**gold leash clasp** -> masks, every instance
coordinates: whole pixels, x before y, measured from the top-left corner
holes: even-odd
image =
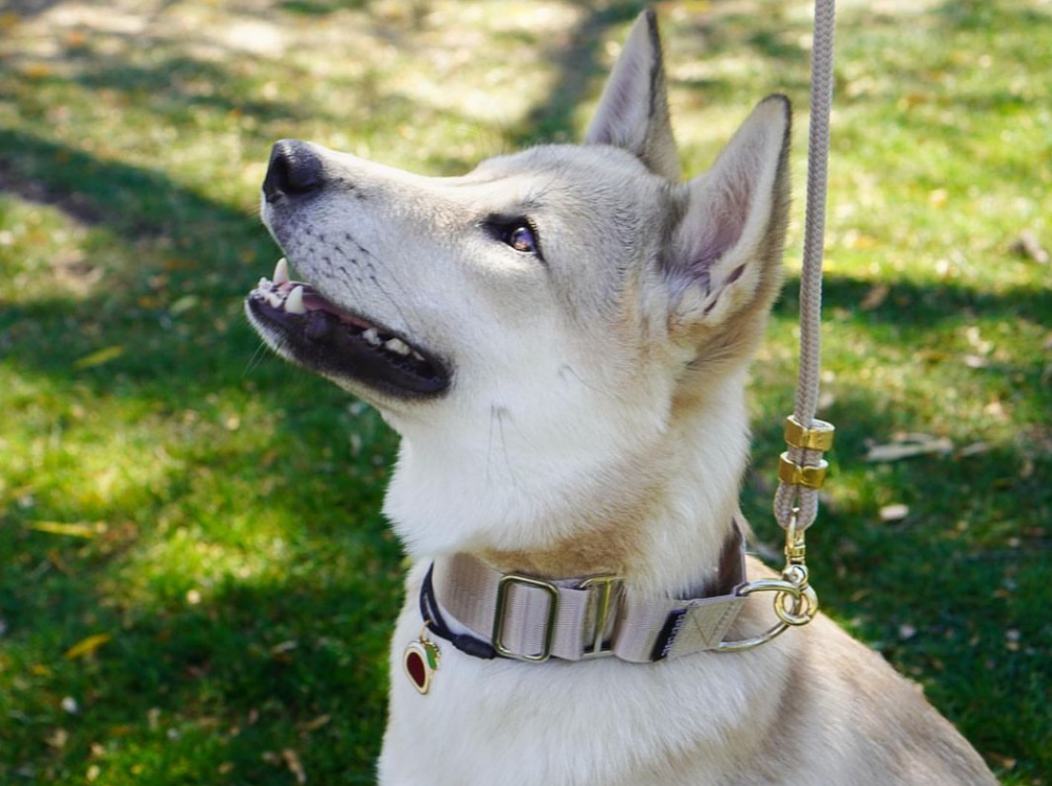
[[[760,579],[745,583],[737,589],[738,596],[746,596],[758,592],[774,592],[773,609],[779,621],[758,636],[737,641],[721,642],[716,651],[740,651],[750,649],[772,640],[790,627],[802,626],[810,622],[818,612],[819,604],[816,592],[810,585],[806,558],[805,527],[799,527],[799,507],[793,507],[788,525],[785,529],[785,565],[779,579]],[[824,452],[830,450],[834,444],[835,427],[828,422],[813,418],[809,427],[804,427],[794,415],[786,418],[784,435],[788,447],[804,451]],[[817,464],[797,464],[787,451],[780,456],[779,477],[781,483],[817,491],[823,486],[829,463],[819,457]]]
[[[759,592],[774,592],[773,609],[779,621],[761,634],[747,639],[721,642],[716,651],[727,652],[748,650],[772,640],[791,626],[801,626],[810,622],[818,612],[819,606],[817,594],[809,582],[809,575],[805,559],[806,554],[805,531],[797,528],[797,511],[793,512],[789,527],[785,531],[785,552],[786,563],[780,578],[764,578],[745,583],[737,591],[738,596],[746,596]]]

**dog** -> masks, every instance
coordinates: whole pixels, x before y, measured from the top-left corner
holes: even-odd
[[[995,778],[962,736],[927,703],[919,689],[820,614],[809,624],[747,651],[717,652],[723,643],[754,636],[772,623],[771,594],[741,595],[742,581],[773,575],[755,559],[740,562],[739,486],[747,460],[746,372],[779,289],[789,190],[790,103],[772,95],[755,108],[707,173],[683,183],[668,110],[660,37],[652,10],[636,20],[581,145],[544,145],[487,160],[463,177],[423,177],[295,140],[275,144],[263,186],[262,219],[286,255],[246,299],[247,318],[276,353],[331,380],[375,407],[402,440],[383,508],[413,562],[392,642],[389,716],[377,775],[385,786],[588,786],[807,784],[995,784]]]

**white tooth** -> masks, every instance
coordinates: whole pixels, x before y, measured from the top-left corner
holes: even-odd
[[[307,310],[304,304],[303,297],[303,286],[296,286],[289,294],[285,302],[285,309],[288,313],[295,314],[305,314]]]
[[[401,355],[408,355],[411,349],[401,340],[397,338],[393,338],[385,342],[384,346],[389,350]]]
[[[411,352],[413,358],[421,362],[424,362],[424,359],[422,355],[418,352],[414,350]]]
[[[272,291],[264,292],[264,298],[272,307],[280,309],[282,306],[282,301],[281,297]]]
[[[289,281],[288,266],[286,258],[282,257],[277,261],[273,276],[273,281],[275,285],[280,285]]]
[[[363,338],[372,346],[380,346],[381,343],[376,328],[369,328],[362,333]]]

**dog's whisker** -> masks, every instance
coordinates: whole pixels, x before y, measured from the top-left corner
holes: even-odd
[[[491,404],[489,410],[490,414],[488,426],[487,449],[486,453],[485,476],[487,481],[491,480],[490,473],[490,469],[492,452],[494,425],[494,420],[496,416],[496,406]]]
[[[567,372],[583,386],[601,395],[619,398],[618,394],[606,388],[599,387],[589,382],[579,375],[574,368],[568,364],[563,364],[558,371],[560,378],[564,379]]]
[[[418,316],[415,312],[412,295],[401,282],[390,265],[386,265],[377,260],[377,263],[384,273],[389,276],[401,292],[408,304],[413,308],[414,316]],[[379,287],[379,283],[375,281],[375,267],[374,272],[373,280]],[[394,303],[393,299],[388,295],[388,299]],[[411,328],[414,327],[407,322],[407,326]],[[398,308],[397,303],[394,305]]]
[[[255,370],[263,361],[266,356],[267,344],[261,340],[247,362],[242,375],[243,379]]]
[[[411,331],[416,331],[413,323],[408,319],[398,303],[390,294],[386,289],[379,281],[374,273],[370,275],[370,279],[392,305],[398,313],[407,329]]]
[[[518,480],[510,458],[504,427],[504,417],[508,416],[507,410],[499,406],[494,409],[496,417],[503,455],[505,460],[505,465],[507,469],[509,478],[514,486],[518,487]]]

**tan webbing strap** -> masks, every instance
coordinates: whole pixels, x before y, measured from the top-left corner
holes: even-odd
[[[688,599],[667,598],[626,591],[617,579],[588,577],[551,581],[523,575],[501,573],[468,554],[457,554],[436,560],[432,572],[432,600],[444,624],[455,634],[465,634],[492,645],[499,654],[516,659],[541,661],[553,657],[574,661],[605,655],[633,662],[647,662],[717,648],[746,599],[733,591],[745,580],[744,543],[736,526],[738,561],[728,583],[734,585],[726,594]]]

